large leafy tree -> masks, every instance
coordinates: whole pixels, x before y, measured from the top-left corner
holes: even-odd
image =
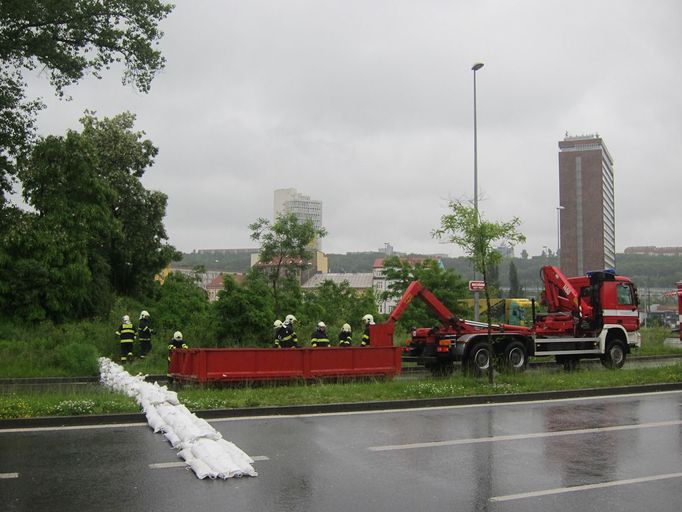
[[[35,114],[42,105],[39,100],[27,100],[26,85],[21,72],[40,69],[47,74],[58,95],[63,95],[66,86],[76,83],[88,73],[100,78],[103,71],[118,63],[123,65],[123,84],[132,84],[140,91],[147,92],[156,73],[163,68],[165,60],[156,46],[163,34],[157,26],[172,10],[172,5],[158,0],[1,0],[0,10],[0,207],[5,206],[5,193],[10,189],[15,170],[16,160],[28,151],[33,133]]]
[[[398,300],[403,294],[412,281],[418,280],[430,291],[455,315],[463,315],[466,309],[462,302],[468,295],[467,284],[457,272],[451,269],[445,269],[438,261],[431,259],[420,261],[401,260],[398,256],[384,259],[384,273],[388,283],[388,290],[383,293],[383,299],[392,298]],[[423,302],[414,300],[398,322],[407,330],[414,326],[423,327],[438,324],[438,318]]]
[[[4,301],[6,313],[24,314],[31,295],[39,299],[29,316],[38,319],[42,316],[57,320],[102,314],[109,309],[114,293],[137,295],[150,289],[154,275],[179,254],[165,242],[167,236],[162,221],[165,214],[166,196],[159,192],[145,190],[139,179],[147,166],[151,165],[156,151],[150,141],[142,139],[142,133],[133,131],[134,116],[128,113],[100,121],[90,114],[83,118],[83,132],[69,131],[65,137],[49,137],[39,140],[20,170],[24,199],[34,210],[27,213],[11,208],[14,224],[10,229],[0,231],[0,272],[15,282],[0,289],[0,301]],[[19,269],[32,267],[45,271],[22,275]],[[51,276],[50,286],[45,287],[41,275]],[[46,299],[51,294],[63,299],[55,301]]]
[[[326,236],[326,230],[322,228],[315,228],[311,220],[300,222],[295,214],[291,213],[277,216],[274,223],[264,218],[260,218],[249,226],[252,233],[251,239],[260,243],[259,262],[259,267],[265,274],[270,282],[274,303],[275,314],[281,315],[283,311],[283,304],[281,295],[282,287],[291,288],[293,281],[300,271],[307,267],[312,257],[312,245],[315,240]]]

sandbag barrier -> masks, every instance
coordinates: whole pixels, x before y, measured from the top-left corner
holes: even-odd
[[[156,383],[145,382],[143,375],[131,376],[124,368],[105,357],[100,357],[99,361],[102,384],[116,391],[124,393],[137,401],[145,413],[148,423],[155,433],[161,432],[178,454],[199,479],[210,478],[219,478],[224,479],[245,476],[257,476],[257,472],[252,468],[253,459],[231,442],[225,440],[209,423],[195,415],[179,402],[176,392],[168,390],[166,386],[160,386]]]

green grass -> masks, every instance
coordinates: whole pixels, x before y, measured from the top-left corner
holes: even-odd
[[[191,410],[314,404],[341,403],[500,394],[607,387],[674,382],[682,382],[682,363],[670,366],[657,368],[624,369],[619,371],[592,369],[566,373],[554,370],[541,370],[512,375],[497,375],[493,386],[488,385],[487,380],[467,377],[457,372],[449,378],[424,378],[416,380],[383,380],[335,383],[331,382],[306,383],[272,386],[217,388],[209,389],[185,387],[179,389],[179,398]],[[0,392],[0,418],[15,418],[124,412],[138,412],[139,408],[131,398],[92,385],[84,390],[12,391]]]

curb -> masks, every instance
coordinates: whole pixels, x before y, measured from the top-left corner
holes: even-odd
[[[682,382],[615,387],[524,393],[421,399],[386,401],[263,407],[202,410],[192,411],[198,416],[204,419],[233,418],[298,415],[407,409],[523,402],[604,396],[649,393],[682,390]],[[0,431],[13,429],[130,424],[147,424],[146,416],[141,413],[92,415],[84,416],[46,417],[7,419],[0,420]]]

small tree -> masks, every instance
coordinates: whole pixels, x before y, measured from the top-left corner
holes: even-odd
[[[493,222],[484,220],[474,207],[468,206],[459,201],[451,201],[449,205],[451,213],[441,216],[441,227],[433,231],[433,236],[440,239],[445,239],[457,245],[463,249],[468,258],[472,261],[474,269],[482,274],[485,284],[485,294],[487,310],[489,364],[488,369],[489,383],[493,383],[493,367],[492,327],[490,313],[490,293],[487,285],[490,269],[498,265],[501,259],[501,255],[493,246],[503,242],[512,247],[525,241],[525,236],[516,230],[521,223],[517,217],[508,222]]]
[[[282,314],[280,292],[283,285],[291,284],[290,278],[307,266],[312,256],[311,246],[315,240],[326,236],[326,230],[322,228],[315,228],[311,220],[301,223],[294,213],[279,215],[273,224],[268,219],[260,218],[248,227],[252,231],[251,239],[261,244],[259,256],[261,268],[266,275],[271,285],[274,302],[274,310],[277,315]]]
[[[510,285],[509,298],[515,298],[522,297],[524,293],[523,287],[520,283],[516,266],[512,259],[509,266],[509,279]]]

